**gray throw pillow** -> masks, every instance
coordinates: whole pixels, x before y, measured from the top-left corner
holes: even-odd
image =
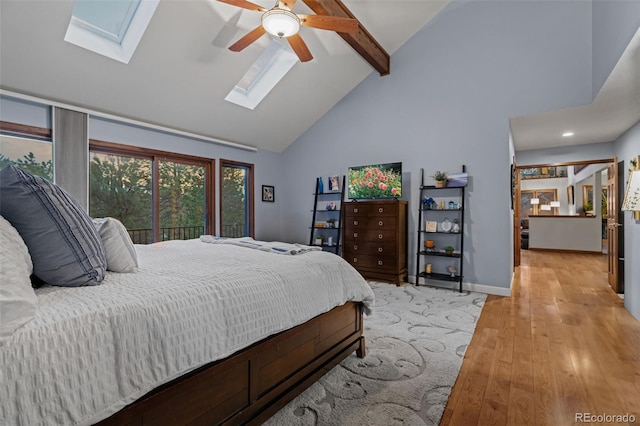
[[[93,225],[91,218],[67,192],[43,178],[31,174],[11,164],[0,171],[0,214],[8,220],[19,232],[27,246],[32,259],[34,275],[48,284],[72,287],[86,285],[97,285],[104,279],[106,268],[106,259],[100,238]]]

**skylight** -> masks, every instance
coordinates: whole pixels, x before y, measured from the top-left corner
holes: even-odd
[[[76,0],[71,19],[65,37],[66,41],[97,53],[119,61],[125,63],[129,62],[157,7],[159,0],[121,0],[115,1],[93,0]]]
[[[226,97],[225,100],[247,108],[253,110],[299,60],[297,56],[285,45],[274,39],[270,43],[262,54],[258,58]]]

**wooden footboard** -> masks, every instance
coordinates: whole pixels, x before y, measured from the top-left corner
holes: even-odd
[[[267,338],[225,359],[212,363],[164,385],[110,417],[97,424],[101,425],[157,425],[162,424],[181,425],[260,424],[354,351],[362,358],[365,354],[361,304],[352,302],[347,303],[294,328]]]

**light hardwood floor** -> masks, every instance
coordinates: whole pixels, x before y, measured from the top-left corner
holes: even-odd
[[[606,257],[597,255],[539,252],[522,250],[522,266],[517,268],[511,297],[488,296],[440,425],[576,425],[576,413],[589,413],[593,415],[622,415],[627,413],[635,416],[635,422],[622,424],[640,424],[640,323],[623,306],[623,302],[607,284]]]

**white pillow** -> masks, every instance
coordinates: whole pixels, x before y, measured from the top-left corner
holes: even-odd
[[[37,297],[31,285],[30,276],[33,271],[32,261],[26,245],[18,232],[4,217],[0,216],[0,345],[10,338],[14,331],[35,317],[37,306]]]
[[[123,273],[137,272],[138,264],[136,251],[132,241],[124,225],[118,220],[114,218],[108,217],[107,218],[93,219],[94,225],[101,239],[106,256],[107,270],[115,272],[125,272]]]

